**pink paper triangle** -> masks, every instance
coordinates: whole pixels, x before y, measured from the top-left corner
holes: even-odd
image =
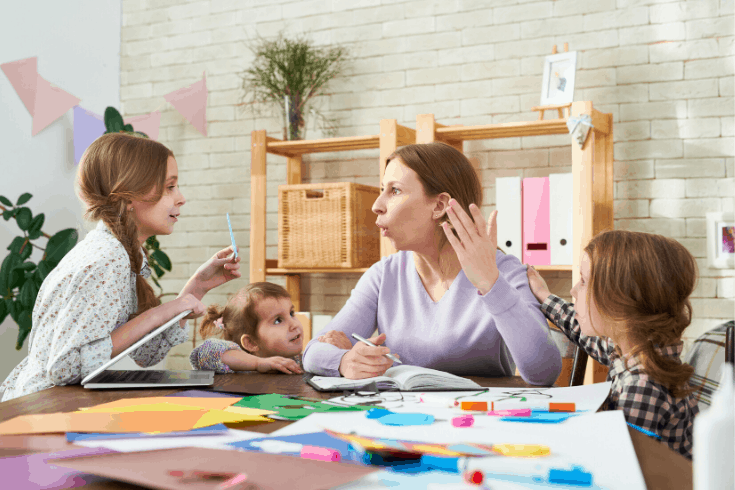
[[[165,99],[172,104],[177,111],[185,118],[201,133],[207,137],[206,118],[206,109],[208,93],[206,86],[206,78],[203,73],[203,80],[189,86],[179,89],[164,96]]]
[[[38,75],[37,82],[35,104],[35,113],[33,116],[33,122],[32,135],[35,135],[64,114],[73,107],[79,104],[80,99],[57,87]]]
[[[155,111],[155,112],[148,114],[125,118],[124,119],[124,124],[131,124],[134,130],[145,133],[150,139],[158,140],[160,124],[160,119],[161,115],[159,111]]]
[[[37,57],[32,57],[17,61],[5,63],[0,66],[13,86],[26,108],[33,117],[34,114],[35,100],[37,85]]]

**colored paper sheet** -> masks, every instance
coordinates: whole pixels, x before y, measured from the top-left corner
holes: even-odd
[[[208,410],[197,422],[194,426],[194,428],[199,428],[224,423],[231,423],[250,422],[257,423],[272,422],[273,420],[261,415],[255,415],[224,410]]]
[[[505,416],[500,418],[501,421],[512,422],[541,423],[559,423],[565,421],[571,417],[583,414],[585,412],[576,412],[572,413],[564,412],[553,412],[533,410],[530,416]]]
[[[4,488],[16,490],[58,490],[77,487],[96,482],[106,481],[106,478],[61,467],[48,463],[49,460],[54,459],[112,453],[113,451],[103,448],[78,448],[69,450],[49,453],[41,453],[26,455],[0,458],[0,474],[2,474]]]
[[[238,402],[233,405],[237,407],[255,408],[265,410],[273,410],[278,412],[271,418],[278,418],[288,420],[299,420],[313,413],[322,412],[361,411],[369,409],[371,407],[343,407],[320,402],[306,401],[296,398],[290,398],[285,395],[275,394],[269,394],[265,395],[260,395],[244,397]]]
[[[176,110],[185,118],[203,135],[207,137],[206,116],[206,109],[208,94],[206,83],[206,77],[203,73],[203,80],[165,95],[164,98],[173,105]]]
[[[170,397],[143,397],[141,398],[126,398],[107,403],[97,405],[83,409],[86,411],[92,410],[99,411],[106,411],[119,408],[128,407],[133,407],[147,405],[161,404],[181,406],[189,406],[206,409],[224,409],[236,403],[240,398],[221,398],[179,397],[174,400]]]
[[[140,438],[151,439],[167,437],[188,437],[207,436],[225,434],[230,430],[223,424],[216,424],[216,425],[194,429],[187,431],[181,431],[162,434],[134,433],[78,433],[70,432],[65,435],[68,442],[75,443],[85,441],[107,440],[118,439],[138,439]]]
[[[31,116],[34,116],[34,111],[36,96],[36,90],[38,77],[37,64],[37,57],[32,57],[13,62],[3,63],[0,67],[8,78],[16,92]]]
[[[86,110],[79,106],[75,106],[73,113],[74,142],[75,162],[78,164],[89,145],[105,132],[103,117]]]
[[[422,413],[397,413],[381,408],[371,408],[366,413],[366,417],[370,419],[375,419],[384,425],[394,426],[417,425],[428,425],[433,423],[435,419],[434,416]]]
[[[0,434],[4,435],[33,434],[65,432],[80,432],[84,431],[101,432],[121,432],[118,421],[114,419],[112,414],[106,413],[51,413],[49,414],[22,415],[0,423]]]
[[[86,447],[101,447],[120,452],[154,451],[164,449],[189,447],[229,448],[227,444],[254,438],[261,438],[264,434],[245,430],[225,428],[225,432],[210,435],[182,436],[177,433],[163,434],[153,437],[149,436],[130,438],[78,440],[74,444]],[[206,428],[189,431],[191,433],[196,433]]]
[[[115,407],[91,407],[81,413],[100,413],[104,412],[109,413],[126,413],[142,411],[151,412],[167,412],[196,411],[206,411],[210,408],[193,405],[182,405],[171,403],[139,403],[141,404],[119,406]]]
[[[234,442],[227,445],[244,450],[262,452],[261,448],[257,446],[264,441],[279,441],[298,444],[314,446],[332,449],[339,451],[343,460],[349,460],[360,461],[360,458],[355,455],[348,442],[332,436],[324,432],[316,432],[312,433],[278,437],[263,437]]]
[[[127,118],[124,118],[124,123],[132,125],[135,131],[144,133],[151,139],[158,140],[160,127],[160,121],[161,115],[159,111],[155,111],[151,113]]]
[[[182,471],[232,472],[233,468],[247,475],[247,482],[262,490],[286,488],[298,488],[302,490],[313,490],[336,487],[356,480],[375,471],[374,468],[349,463],[327,462],[281,455],[202,448],[181,448],[154,452],[132,453],[122,453],[55,460],[51,463],[152,488],[178,490],[183,488],[181,479],[170,474],[171,471]],[[201,490],[217,488],[220,482],[203,480],[188,486]]]
[[[179,398],[183,397],[190,398],[229,398],[227,397],[236,398],[238,400],[242,398],[242,395],[236,395],[205,390],[192,389],[174,393],[167,395],[163,398]]]
[[[119,431],[114,432],[136,432],[159,433],[188,430],[193,429],[198,421],[207,413],[207,410],[196,410],[164,411],[140,411],[116,413],[110,414],[119,420]],[[88,430],[88,432],[98,432],[93,430]]]

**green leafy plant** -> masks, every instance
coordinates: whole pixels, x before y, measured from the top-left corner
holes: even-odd
[[[124,132],[133,134],[141,137],[148,138],[148,137],[145,133],[134,131],[132,124],[125,124],[121,115],[114,107],[108,106],[105,111],[104,116],[104,122],[106,130],[104,134],[118,132]]]
[[[78,239],[78,231],[72,228],[64,229],[51,236],[41,231],[45,218],[43,213],[34,216],[31,210],[24,205],[33,197],[30,193],[23,193],[14,204],[4,196],[0,196],[0,209],[6,222],[14,218],[22,236],[16,236],[8,247],[9,253],[0,266],[0,324],[9,315],[18,324],[19,330],[15,350],[20,350],[32,327],[32,312],[40,286],[46,277],[75,245]],[[43,251],[43,256],[37,264],[29,260],[34,247]],[[48,239],[45,249],[38,245],[36,241],[42,237]]]
[[[284,118],[284,140],[302,139],[305,129],[305,115],[310,113],[326,134],[333,136],[336,132],[335,120],[328,118],[317,109],[313,102],[315,97],[328,95],[325,91],[328,83],[341,74],[348,61],[348,48],[338,46],[326,47],[315,47],[312,42],[301,36],[294,39],[288,39],[281,32],[275,40],[268,40],[259,38],[249,47],[255,56],[252,66],[242,73],[244,94],[243,98],[257,114],[265,107],[279,109]]]

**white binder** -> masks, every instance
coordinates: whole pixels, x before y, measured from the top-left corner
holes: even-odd
[[[573,201],[573,182],[572,173],[549,174],[550,216],[550,265],[572,265],[573,227],[573,217],[572,213]]]
[[[498,211],[497,220],[498,238],[498,246],[507,253],[516,257],[522,262],[522,252],[521,233],[522,225],[521,202],[521,179],[518,175],[514,177],[500,177],[496,178],[495,186],[496,192],[496,208]]]

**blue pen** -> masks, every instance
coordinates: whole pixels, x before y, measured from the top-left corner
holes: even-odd
[[[238,258],[238,253],[232,228],[230,220],[229,213],[227,213],[227,219],[229,231],[231,239],[231,242],[234,254],[234,259]]]
[[[626,422],[629,426],[635,429],[644,434],[654,438],[660,441],[662,438],[661,436],[653,432],[639,426],[629,423],[631,422]]]

